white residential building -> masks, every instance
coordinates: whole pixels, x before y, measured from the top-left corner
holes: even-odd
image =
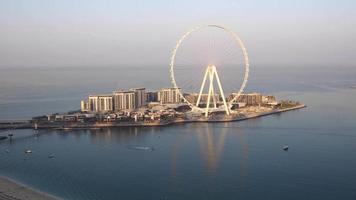
[[[181,89],[179,88],[162,88],[158,93],[158,100],[161,104],[170,103],[177,103],[181,102],[181,98],[179,92],[180,94]]]
[[[134,88],[130,89],[130,91],[134,91],[135,93],[135,107],[138,108],[142,107],[142,106],[146,105],[146,95],[145,88]]]
[[[136,99],[135,97],[136,95],[134,91],[117,91],[115,92],[114,93],[114,109],[116,110],[131,109],[135,109],[136,107]]]
[[[110,93],[109,95],[90,95],[89,97],[88,108],[89,111],[98,112],[103,112],[112,111],[113,109],[113,97]]]

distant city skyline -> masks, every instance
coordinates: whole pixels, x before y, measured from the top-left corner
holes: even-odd
[[[0,68],[41,66],[46,67],[98,66],[115,66],[122,67],[142,65],[149,66],[168,66],[170,53],[176,41],[182,33],[194,26],[201,24],[214,23],[226,25],[238,33],[245,43],[249,53],[251,65],[294,66],[304,67],[314,65],[337,66],[352,66],[356,61],[354,54],[356,50],[354,43],[356,36],[356,15],[354,11],[356,7],[356,3],[350,0],[332,1],[310,1],[304,0],[295,2],[287,1],[181,1],[72,1],[63,1],[15,0],[13,1],[0,1]]]

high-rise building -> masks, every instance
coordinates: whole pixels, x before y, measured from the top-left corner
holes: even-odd
[[[161,104],[170,103],[177,103],[181,102],[180,91],[182,89],[178,88],[162,88],[158,93],[158,100]]]
[[[135,103],[136,97],[136,93],[133,91],[118,91],[114,92],[114,109],[116,110],[131,109],[135,109],[136,107],[136,101]]]
[[[89,108],[89,103],[87,101],[83,100],[81,102],[81,111],[84,112],[90,111]]]
[[[130,91],[134,91],[135,93],[135,107],[138,108],[143,106],[146,105],[146,95],[145,88],[133,88],[131,89],[130,90]]]
[[[98,112],[103,112],[112,111],[113,109],[113,96],[109,94],[110,95],[90,95],[89,97],[88,108],[89,111]]]
[[[93,95],[90,95],[88,99],[89,109],[89,111],[92,111],[97,112],[98,110],[98,97]]]
[[[99,111],[101,112],[112,111],[113,109],[113,96],[111,95],[102,95],[98,97],[99,106],[97,107],[99,107]]]

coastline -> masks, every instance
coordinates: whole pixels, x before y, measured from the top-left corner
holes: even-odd
[[[2,175],[0,175],[0,200],[59,200],[60,198],[54,196],[35,189],[24,184]]]
[[[65,130],[69,130],[92,129],[97,129],[115,127],[142,127],[163,126],[167,126],[175,124],[190,123],[211,123],[228,122],[241,121],[264,116],[269,115],[305,108],[306,106],[305,104],[302,104],[291,107],[256,113],[250,113],[243,116],[235,117],[224,119],[215,119],[217,120],[211,119],[178,119],[165,121],[155,122],[139,122],[131,123],[133,122],[125,123],[107,122],[85,123],[68,123],[64,122],[56,123],[44,123],[38,124],[38,129],[46,129]],[[7,129],[11,128],[16,129],[30,129],[36,127],[29,121],[20,125],[14,126],[14,123],[0,124],[0,129]]]
[[[79,123],[61,125],[60,126],[51,124],[47,125],[47,124],[38,125],[38,129],[44,129],[67,130],[77,130],[98,129],[116,127],[145,127],[164,126],[168,126],[176,124],[193,123],[222,123],[229,122],[242,121],[251,119],[279,113],[295,110],[301,109],[307,107],[305,104],[301,104],[292,107],[268,111],[264,112],[247,114],[247,115],[240,117],[236,117],[224,119],[191,119],[193,120],[185,119],[177,119],[168,121],[164,121],[152,123],[118,123],[106,122],[102,123],[84,124],[77,124]]]

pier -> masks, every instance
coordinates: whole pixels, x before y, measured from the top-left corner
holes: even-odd
[[[0,122],[0,129],[23,129],[32,128],[32,125],[30,120],[28,119],[1,119]]]

